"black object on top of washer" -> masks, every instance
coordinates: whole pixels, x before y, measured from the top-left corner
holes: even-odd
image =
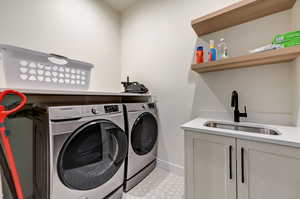
[[[144,85],[137,82],[131,82],[129,81],[129,77],[127,77],[127,81],[125,82],[121,82],[123,85],[126,93],[147,93],[149,91]]]

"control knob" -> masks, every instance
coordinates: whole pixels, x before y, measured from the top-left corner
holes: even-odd
[[[97,109],[96,108],[92,108],[91,111],[93,114],[98,114],[99,113]]]

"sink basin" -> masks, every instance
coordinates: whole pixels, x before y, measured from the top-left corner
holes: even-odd
[[[208,122],[207,122],[203,125],[205,126],[213,128],[226,129],[231,130],[242,131],[250,133],[264,134],[267,135],[279,135],[281,134],[277,131],[273,129],[262,127],[247,125],[241,125],[233,123],[227,123],[210,121]]]

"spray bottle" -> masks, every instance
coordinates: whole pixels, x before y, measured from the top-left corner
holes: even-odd
[[[217,57],[217,51],[215,47],[214,40],[210,40],[210,46],[209,57],[209,61],[216,61]]]
[[[219,58],[220,60],[228,58],[228,48],[226,43],[225,42],[224,38],[221,38],[220,41],[220,45],[219,43],[218,48]]]

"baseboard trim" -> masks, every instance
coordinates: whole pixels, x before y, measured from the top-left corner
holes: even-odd
[[[157,159],[157,167],[162,169],[176,173],[177,175],[184,176],[184,167],[181,166],[167,161],[159,159]]]

